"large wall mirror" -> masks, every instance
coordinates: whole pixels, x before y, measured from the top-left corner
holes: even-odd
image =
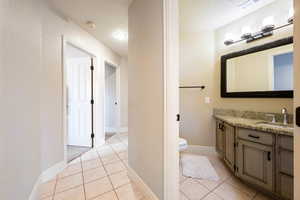
[[[244,98],[293,98],[293,38],[290,37],[259,46],[226,55],[221,57],[221,97]]]

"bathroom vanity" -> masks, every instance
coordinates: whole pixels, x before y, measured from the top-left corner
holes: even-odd
[[[293,127],[290,125],[286,126],[271,123],[261,116],[265,116],[262,114],[257,114],[257,119],[253,116],[249,118],[242,117],[246,114],[237,114],[231,111],[231,113],[226,115],[218,113],[213,114],[216,120],[216,149],[217,151],[231,171],[238,177],[245,182],[251,185],[260,191],[268,193],[277,199],[291,200],[293,196]]]

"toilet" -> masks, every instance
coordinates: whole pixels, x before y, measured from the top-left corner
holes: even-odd
[[[179,151],[183,151],[183,150],[187,149],[188,145],[187,140],[183,138],[179,138]]]

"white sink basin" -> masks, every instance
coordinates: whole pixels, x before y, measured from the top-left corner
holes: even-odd
[[[293,129],[293,124],[287,124],[287,125],[280,123],[265,122],[259,122],[255,123],[258,125],[262,125],[271,127],[282,128],[288,128]]]

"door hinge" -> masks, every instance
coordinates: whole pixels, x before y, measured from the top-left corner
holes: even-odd
[[[235,164],[234,166],[234,171],[238,172],[239,169],[238,168]]]
[[[176,121],[178,121],[179,123],[180,119],[180,114],[177,114],[176,117]]]
[[[235,144],[234,142],[234,147],[237,148],[238,146],[238,142],[236,142]]]
[[[92,70],[94,70],[94,66],[90,66],[90,70],[94,71]]]
[[[94,100],[91,100],[91,104],[93,105],[94,104]]]

